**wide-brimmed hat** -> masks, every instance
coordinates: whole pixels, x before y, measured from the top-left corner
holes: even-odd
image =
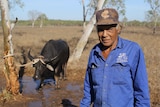
[[[107,8],[100,10],[96,12],[96,25],[107,25],[118,24],[119,22],[118,18],[119,18],[118,12],[114,9],[112,8]]]

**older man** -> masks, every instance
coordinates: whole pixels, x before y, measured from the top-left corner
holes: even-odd
[[[99,39],[100,42],[94,46],[90,53],[89,59],[84,82],[84,96],[80,103],[80,107],[88,107],[92,104],[95,107],[150,107],[150,102],[149,91],[148,80],[145,62],[144,55],[141,48],[137,43],[127,40],[124,39],[119,36],[121,30],[119,25],[118,14],[116,10],[111,8],[107,8],[102,10],[101,10],[96,13],[96,22],[97,32]]]

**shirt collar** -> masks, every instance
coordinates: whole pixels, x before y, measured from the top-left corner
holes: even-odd
[[[123,39],[122,38],[118,36],[118,42],[116,48],[123,48],[124,44],[123,43]]]
[[[122,38],[118,36],[118,41],[117,45],[115,49],[119,49],[118,48],[120,49],[123,48],[124,45],[123,40]],[[100,43],[98,44],[94,47],[94,50],[98,52],[100,56],[101,54],[101,48],[100,50],[101,44]]]

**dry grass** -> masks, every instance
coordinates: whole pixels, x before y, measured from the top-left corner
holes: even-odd
[[[156,107],[160,106],[160,87],[159,83],[160,79],[160,47],[160,32],[157,32],[156,36],[151,34],[151,29],[143,28],[136,27],[138,28],[136,28],[129,28],[125,29],[123,34],[125,38],[127,38],[134,41],[138,42],[141,46],[144,52],[146,60],[146,64],[148,73],[149,84],[150,88],[150,94],[152,105],[152,107]]]
[[[82,28],[77,26],[49,26],[41,28],[37,27],[34,28],[22,26],[16,26],[13,32],[13,37],[14,51],[16,56],[16,60],[17,62],[20,60],[21,56],[21,47],[24,47],[27,52],[30,47],[32,50],[31,54],[35,55],[39,54],[41,49],[47,40],[51,39],[63,39],[67,41],[70,47],[70,50],[72,54],[74,48],[75,48],[78,41],[82,34]],[[158,107],[158,103],[160,106],[160,87],[159,83],[160,79],[160,41],[160,31],[155,35],[150,34],[152,33],[151,29],[140,27],[126,27],[122,32],[121,37],[134,41],[140,44],[143,50],[145,55],[148,74],[150,90],[150,92],[152,107],[156,107],[156,104]],[[84,75],[85,69],[88,59],[88,57],[90,50],[96,42],[98,42],[97,36],[95,30],[94,30],[91,35],[83,53],[80,60],[80,64],[76,64],[73,66],[77,66],[77,70],[76,71],[72,73],[75,77],[81,75],[82,78]],[[2,44],[3,42],[2,29],[0,29],[0,43]],[[3,45],[0,45],[0,54],[2,58],[3,56]],[[0,61],[0,68],[2,71],[3,65],[2,67],[3,63],[1,58]],[[27,70],[32,72],[32,68]]]

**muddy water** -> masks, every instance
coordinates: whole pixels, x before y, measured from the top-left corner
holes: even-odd
[[[45,81],[46,85],[44,85],[42,89],[38,91],[36,90],[37,84],[38,86],[39,81],[33,81],[32,77],[26,76],[25,75],[21,81],[21,87],[22,95],[25,96],[32,98],[34,98],[33,99],[27,102],[26,102],[25,106],[28,107],[78,107],[80,100],[82,96],[82,84],[79,84],[73,81],[61,81],[61,89],[55,91],[54,82],[53,80],[47,80]],[[68,106],[65,106],[66,105]]]

